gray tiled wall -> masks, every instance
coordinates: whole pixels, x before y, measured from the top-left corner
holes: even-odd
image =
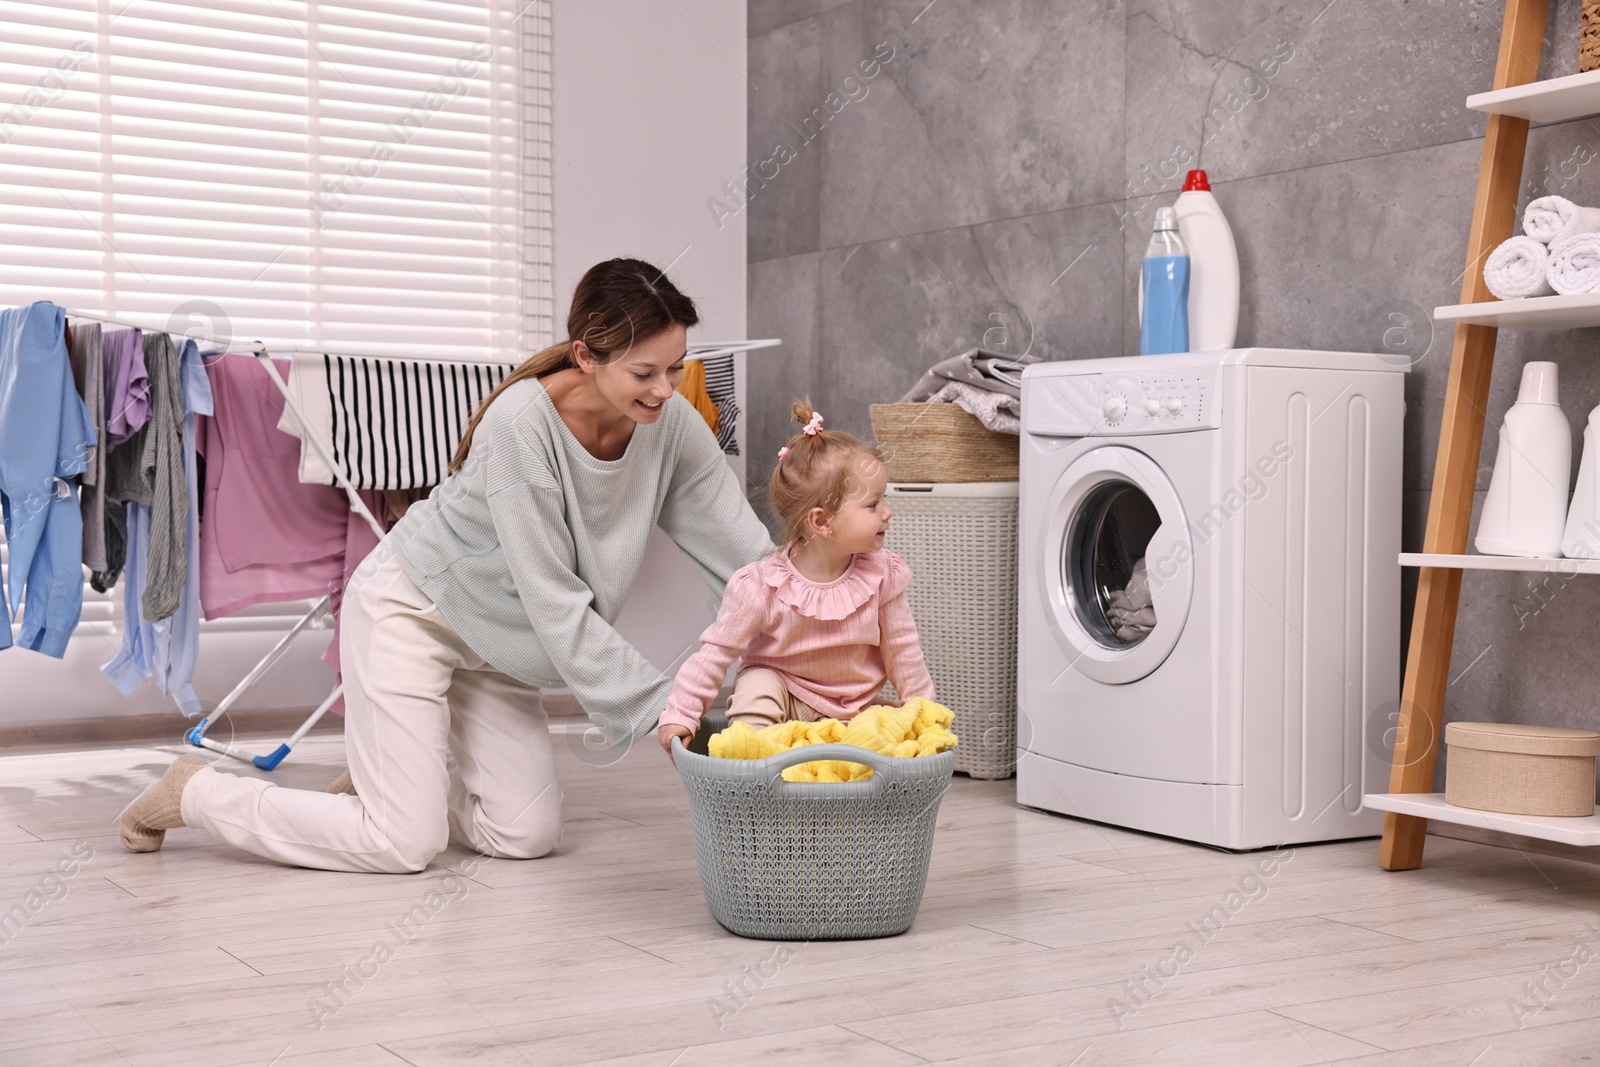
[[[1405,547],[1420,549],[1452,333],[1430,327],[1421,309],[1457,302],[1485,122],[1462,101],[1491,86],[1503,4],[1492,0],[751,0],[749,150],[752,163],[770,158],[781,142],[794,154],[748,202],[750,335],[784,337],[779,355],[751,357],[751,495],[762,513],[771,457],[789,433],[788,399],[808,394],[833,424],[868,431],[867,404],[897,399],[928,364],[974,344],[1066,360],[1137,352],[1134,276],[1154,207],[1174,197],[1191,154],[1200,156],[1237,237],[1243,269],[1240,344],[1406,351],[1417,359],[1407,387]],[[1584,577],[1537,587],[1527,575],[1466,574],[1448,712],[1450,717],[1600,725],[1600,579]],[[1577,457],[1584,417],[1600,398],[1594,331],[1503,336],[1496,365],[1478,490],[1486,489],[1498,428],[1526,359],[1557,359]],[[1523,200],[1549,191],[1600,204],[1600,119],[1537,128],[1531,136]],[[1541,78],[1576,72],[1579,0],[1552,0]],[[860,80],[858,64],[886,45],[894,52],[874,79]],[[1417,320],[1412,335],[1391,331],[1397,312]]]

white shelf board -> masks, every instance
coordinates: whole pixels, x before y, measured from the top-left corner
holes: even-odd
[[[1473,554],[1401,553],[1398,561],[1402,566],[1567,574],[1600,574],[1600,560],[1590,559],[1502,556]]]
[[[1492,326],[1505,329],[1534,330],[1574,329],[1600,326],[1600,293],[1586,293],[1436,307],[1432,316],[1436,322],[1455,322]]]
[[[1371,808],[1579,846],[1600,846],[1600,814],[1576,817],[1527,816],[1483,811],[1448,804],[1441,793],[1413,794],[1369,794],[1363,797],[1364,805]]]
[[[1600,71],[1592,71],[1559,78],[1525,84],[1469,96],[1466,105],[1469,109],[1523,118],[1536,122],[1558,122],[1600,113]]]

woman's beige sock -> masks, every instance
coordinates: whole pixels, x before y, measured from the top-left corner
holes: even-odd
[[[327,787],[326,792],[332,794],[343,794],[356,795],[356,790],[347,767],[334,782]]]
[[[198,771],[208,766],[207,761],[197,754],[190,753],[179,757],[158,780],[150,785],[122,811],[119,822],[121,839],[126,848],[135,852],[153,852],[161,848],[166,830],[184,826],[180,805],[182,793],[190,778]]]

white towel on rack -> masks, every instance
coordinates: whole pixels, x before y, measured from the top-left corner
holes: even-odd
[[[1600,233],[1579,233],[1563,239],[1551,247],[1547,273],[1550,284],[1557,294],[1568,295],[1600,291]]]
[[[1600,208],[1584,207],[1576,204],[1564,197],[1552,195],[1534,199],[1526,206],[1523,217],[1523,228],[1526,235],[1547,245],[1553,245],[1563,239],[1579,233],[1600,231]]]
[[[298,480],[312,484],[336,484],[333,473],[307,440],[312,433],[327,445],[335,463],[343,467],[355,486],[362,489],[409,489],[440,484],[446,475],[450,459],[478,405],[515,365],[403,360],[327,355],[297,355],[288,385],[309,423],[303,427],[288,406],[277,427],[302,439]]]
[[[331,403],[326,384],[322,355],[297,355],[292,357],[292,368],[287,380],[288,391],[294,403],[286,404],[277,424],[278,429],[300,439],[301,443],[298,470],[298,481],[308,484],[332,485],[337,483],[332,472],[309,441],[314,438],[330,446],[333,434]],[[296,406],[305,417],[304,424],[295,414]]]
[[[1538,297],[1553,293],[1547,275],[1549,252],[1545,245],[1531,237],[1519,235],[1514,236],[1497,246],[1485,262],[1484,277],[1486,285],[1495,296],[1503,300]]]

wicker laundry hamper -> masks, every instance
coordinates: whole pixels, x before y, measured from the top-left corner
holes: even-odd
[[[894,514],[884,546],[904,558],[914,574],[908,596],[939,701],[955,712],[953,729],[960,741],[955,751],[955,769],[976,778],[1003,779],[1015,773],[1017,745],[1016,680],[1018,573],[1018,483],[985,482],[979,483],[891,484],[888,501]]]
[[[673,756],[687,793],[699,872],[708,905],[718,923],[739,936],[779,940],[858,939],[897,935],[911,926],[925,888],[938,809],[954,768],[955,752],[899,759],[846,744],[807,745],[761,760],[716,759],[704,753],[710,736],[728,725],[724,718],[707,715],[687,751],[675,739]],[[787,766],[821,759],[840,759],[872,766],[872,779],[842,783],[784,782],[780,773]]]
[[[1019,477],[1020,436],[990,431],[979,419],[953,403],[878,403],[868,407],[876,444],[884,453],[890,482],[1012,482]]]

